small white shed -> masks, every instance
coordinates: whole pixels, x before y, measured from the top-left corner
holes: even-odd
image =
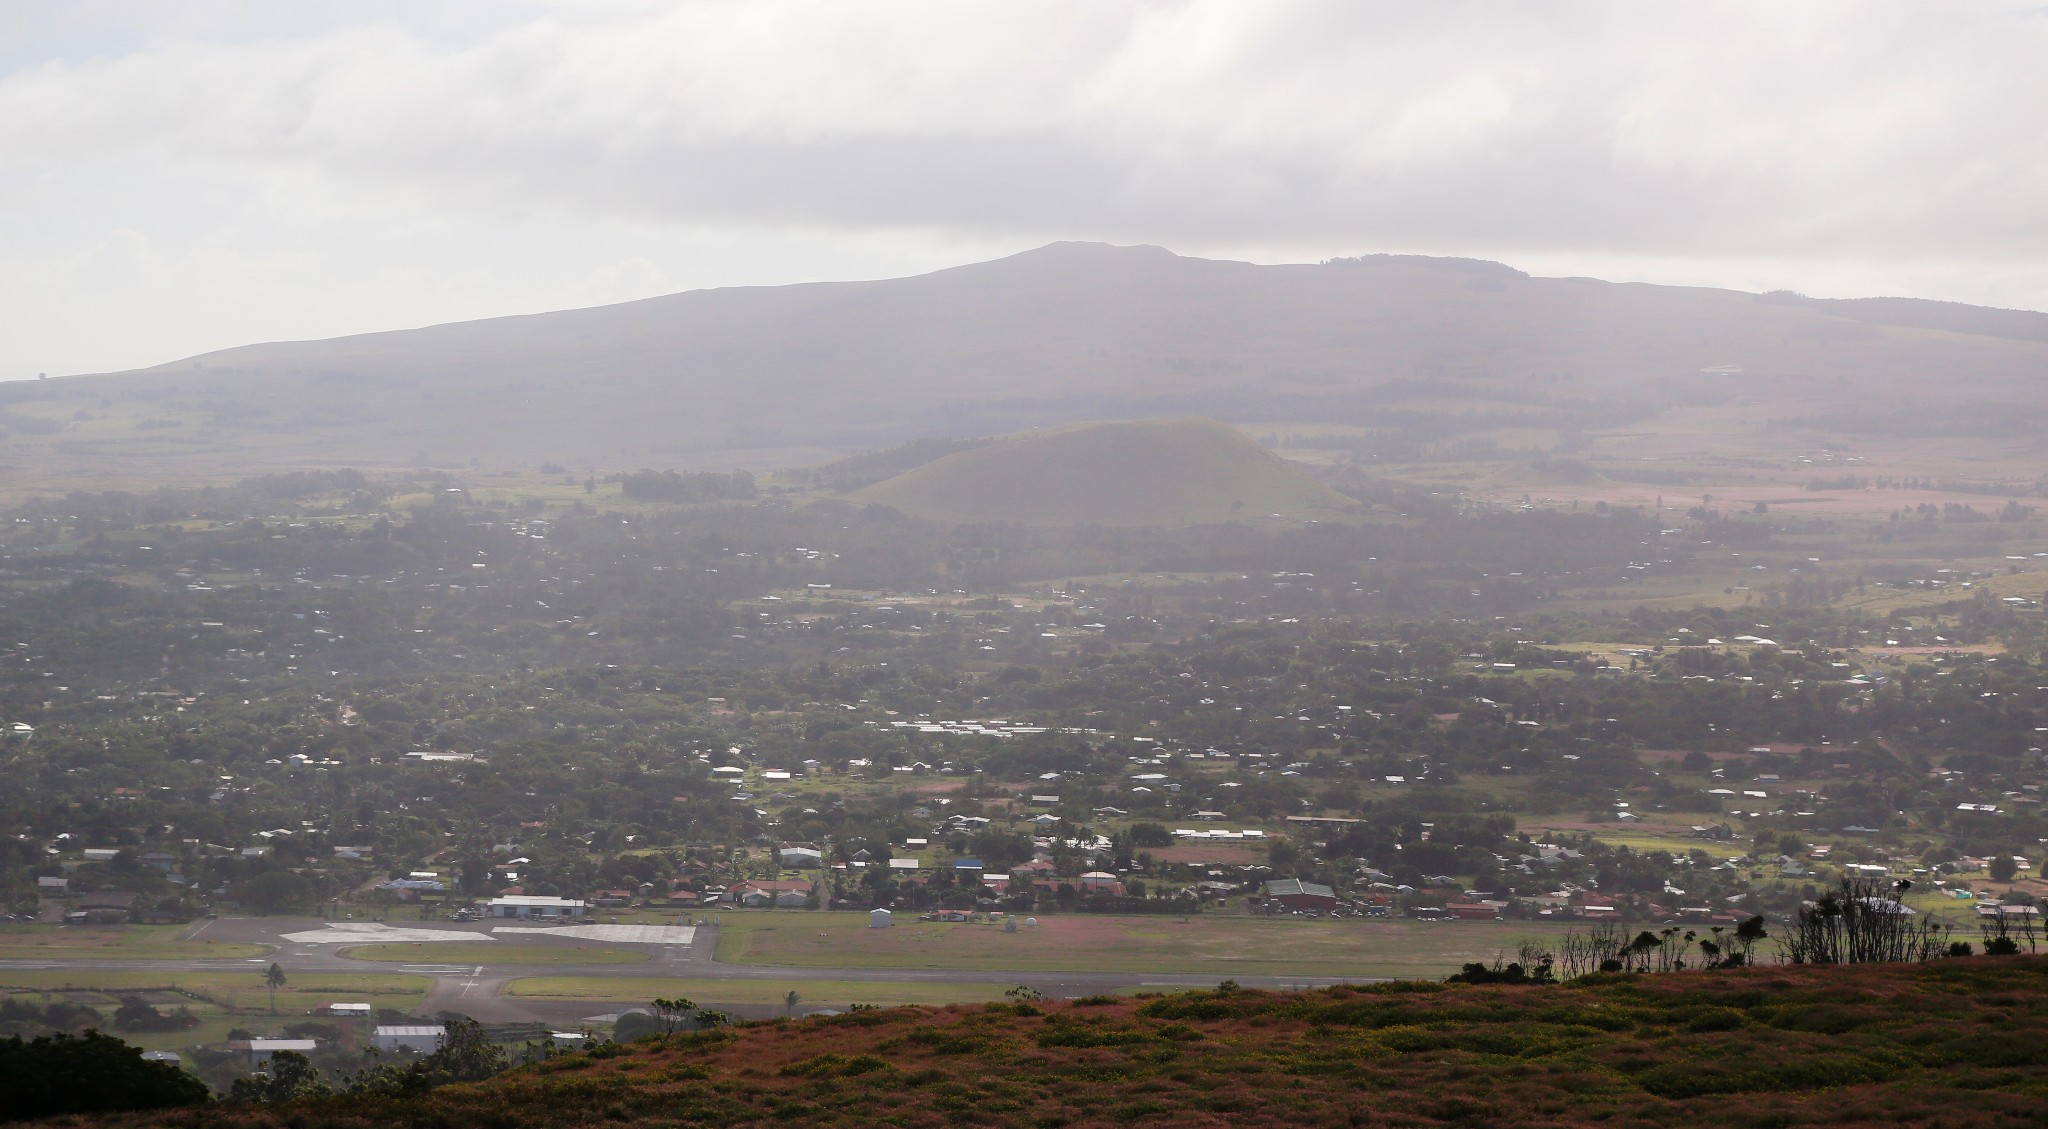
[[[892,921],[892,915],[889,910],[877,908],[871,911],[870,918],[870,927],[879,929],[891,927]]]

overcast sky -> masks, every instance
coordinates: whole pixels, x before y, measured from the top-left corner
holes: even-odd
[[[1008,254],[1060,238],[1159,244],[1184,253],[1282,263],[1381,250],[1483,256],[1536,272],[1850,296],[1895,293],[2048,310],[2048,8],[2036,3],[1499,4],[1320,2],[940,2],[535,0],[183,0],[0,2],[0,378],[148,365],[214,348],[609,302],[707,286],[895,276]]]

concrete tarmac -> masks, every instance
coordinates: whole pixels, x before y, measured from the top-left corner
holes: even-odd
[[[1180,974],[930,969],[887,969],[788,967],[721,963],[715,959],[717,926],[698,928],[690,944],[607,945],[648,951],[647,962],[622,964],[433,963],[430,957],[412,964],[352,959],[340,951],[352,945],[381,943],[374,936],[340,943],[307,943],[287,935],[328,931],[328,920],[297,918],[217,918],[198,921],[181,935],[182,939],[261,944],[272,948],[266,957],[222,960],[0,960],[0,973],[31,970],[196,972],[261,970],[276,962],[292,973],[400,973],[430,977],[433,985],[415,1013],[426,1018],[450,1011],[486,1022],[534,1022],[573,1026],[588,1018],[648,1004],[646,1000],[544,1000],[507,996],[506,987],[514,980],[535,976],[584,978],[865,981],[888,983],[966,983],[1028,986],[1051,998],[1071,998],[1139,986],[1173,990],[1214,986],[1222,977]],[[392,928],[446,931],[459,943],[505,946],[508,959],[517,949],[574,943],[542,933],[522,933],[517,940],[493,939],[492,928],[509,922],[392,921]],[[1307,988],[1342,982],[1328,978],[1237,976],[1232,979],[1249,988]],[[781,1014],[780,1007],[728,1008],[752,1018]]]

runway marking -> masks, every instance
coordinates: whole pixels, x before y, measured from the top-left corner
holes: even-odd
[[[694,941],[695,928],[685,926],[617,925],[574,925],[553,927],[507,926],[494,927],[492,931],[499,934],[530,934],[600,942],[688,945]]]
[[[492,942],[497,939],[487,933],[467,930],[394,927],[375,922],[359,923],[328,923],[323,929],[282,935],[284,940],[301,944],[344,944],[442,942]]]

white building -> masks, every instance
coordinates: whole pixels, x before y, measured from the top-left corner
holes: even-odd
[[[248,1055],[251,1063],[266,1063],[275,1053],[287,1051],[310,1056],[317,1048],[317,1039],[258,1039],[248,1040]]]
[[[328,1004],[325,1009],[326,1014],[333,1017],[356,1018],[368,1018],[371,1013],[371,1005],[367,1003],[345,1003],[338,1002]]]
[[[586,915],[587,909],[585,901],[548,896],[526,895],[510,895],[492,899],[488,904],[488,916],[503,918],[533,918],[580,917]]]
[[[388,1052],[406,1048],[422,1054],[432,1053],[438,1049],[444,1034],[444,1028],[439,1025],[396,1025],[376,1027],[373,1033],[373,1044],[378,1050]]]

